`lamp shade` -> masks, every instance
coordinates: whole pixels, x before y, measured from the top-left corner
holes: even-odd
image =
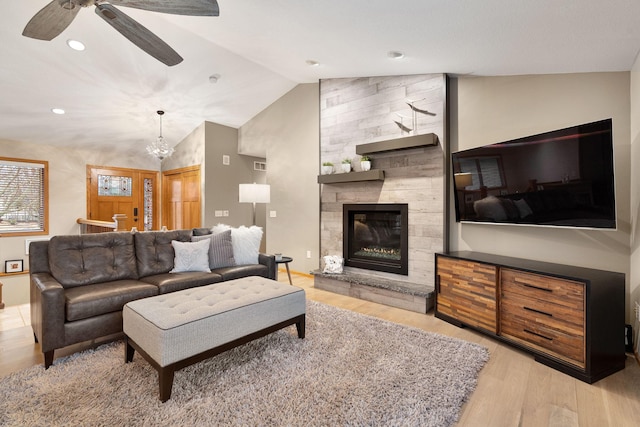
[[[472,185],[473,182],[471,173],[455,173],[454,177],[456,188],[460,189],[464,189],[466,187],[470,185]]]
[[[239,184],[239,203],[270,203],[270,185],[264,184],[258,184],[255,183],[251,184]]]

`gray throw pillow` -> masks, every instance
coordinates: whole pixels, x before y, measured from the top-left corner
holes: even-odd
[[[234,257],[231,234],[231,230],[226,231],[218,234],[214,234],[199,236],[192,236],[192,242],[208,239],[210,240],[209,256],[209,265],[210,269],[222,268],[236,265]]]

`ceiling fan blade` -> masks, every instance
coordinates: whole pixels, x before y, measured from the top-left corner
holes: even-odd
[[[137,46],[155,58],[169,66],[172,66],[182,62],[183,58],[168,45],[157,36],[133,19],[116,8],[109,4],[96,4],[95,12],[114,28]]]
[[[120,6],[140,9],[170,14],[197,16],[219,16],[219,7],[216,0],[110,0],[109,3]]]
[[[25,27],[23,31],[22,35],[28,37],[41,40],[51,40],[64,31],[75,18],[81,7],[73,3],[63,2],[64,5],[68,5],[69,9],[62,5],[59,0],[53,0],[32,17]]]

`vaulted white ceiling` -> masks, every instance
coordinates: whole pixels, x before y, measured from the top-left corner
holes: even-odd
[[[205,120],[234,127],[242,125],[297,84],[327,78],[428,73],[446,73],[481,76],[616,71],[630,71],[640,46],[640,2],[633,0],[481,0],[219,0],[220,17],[195,17],[167,15],[123,7],[119,8],[158,35],[185,59],[171,68],[148,56],[95,15],[92,7],[81,10],[75,21],[60,36],[49,42],[22,37],[23,26],[50,0],[2,1],[0,13],[0,140],[89,148],[106,146],[131,154],[142,153],[146,144],[156,138],[160,127],[156,110],[164,109],[163,134],[170,145],[176,144]],[[81,53],[66,46],[66,39],[80,39],[88,48]],[[406,57],[391,61],[386,53],[400,50]],[[67,110],[64,116],[50,113],[53,106]],[[215,85],[208,80],[213,73],[221,76]],[[319,61],[319,66],[309,67],[306,60]]]

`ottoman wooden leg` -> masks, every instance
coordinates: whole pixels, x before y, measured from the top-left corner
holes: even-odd
[[[300,319],[296,324],[297,333],[299,338],[301,339],[305,338],[306,315],[302,315]]]
[[[174,376],[174,369],[170,367],[166,367],[158,369],[159,389],[160,398],[161,402],[166,402],[171,396],[172,387]]]
[[[128,337],[125,337],[125,363],[131,362],[133,359],[135,351],[134,347],[132,347],[129,341]]]

